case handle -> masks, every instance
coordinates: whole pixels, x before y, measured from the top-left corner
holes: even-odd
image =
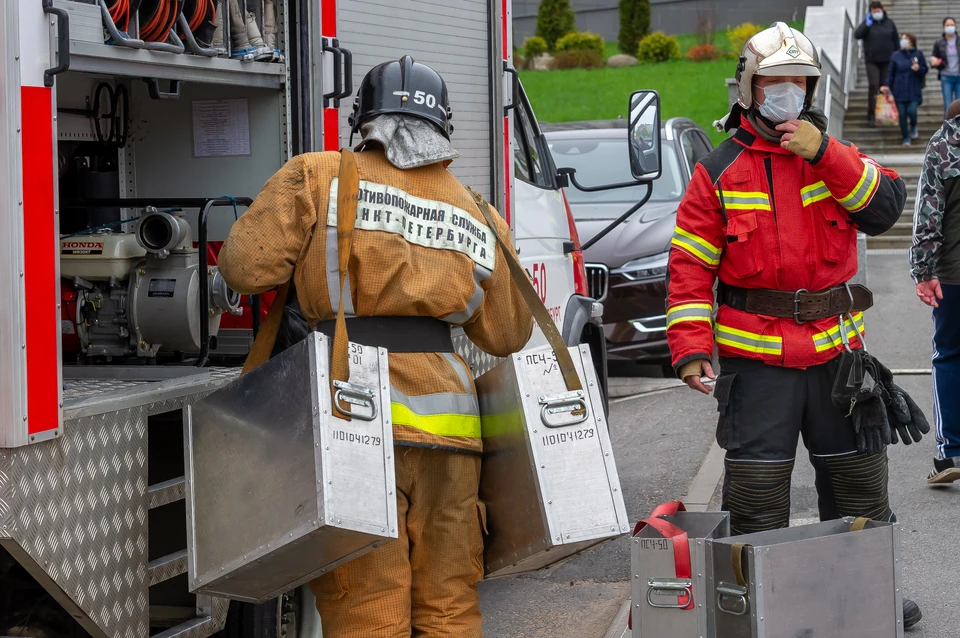
[[[363,407],[369,409],[369,413],[358,413],[351,410],[349,416],[365,421],[372,421],[376,419],[377,415],[377,408],[374,400],[375,392],[368,388],[354,384],[337,380],[334,380],[334,387],[337,388],[334,395],[334,406],[339,409],[340,401],[351,405]]]
[[[688,604],[684,601],[692,600],[692,580],[688,579],[670,578],[666,578],[654,579],[648,579],[648,588],[646,597],[648,605],[655,608],[685,609]],[[677,596],[677,601],[669,603],[656,603],[653,599],[653,595],[670,596]],[[686,598],[682,597],[686,594]]]
[[[52,14],[57,16],[58,45],[57,57],[58,59],[58,65],[44,71],[44,86],[49,88],[54,86],[54,76],[67,71],[70,67],[70,39],[69,16],[65,10],[54,6],[52,0],[43,0],[42,8],[45,14]]]
[[[583,391],[576,391],[550,395],[541,395],[538,400],[541,407],[540,415],[542,423],[546,426],[552,428],[566,427],[584,422],[588,417],[587,405],[583,396]],[[561,423],[551,422],[547,416],[565,413],[570,412],[577,417],[575,420]]]
[[[745,615],[749,608],[749,602],[747,596],[747,588],[744,586],[736,585],[720,582],[717,588],[717,606],[719,610],[730,615],[741,616]],[[724,600],[731,597],[734,599],[735,604],[739,604],[739,608],[729,607],[724,607]]]

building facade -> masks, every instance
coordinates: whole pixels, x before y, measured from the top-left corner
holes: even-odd
[[[663,31],[668,34],[695,33],[699,19],[709,19],[716,29],[722,29],[749,21],[763,25],[780,20],[786,21],[802,19],[807,5],[822,6],[821,0],[651,0],[651,31]],[[576,15],[577,30],[596,32],[607,40],[617,40],[619,27],[618,0],[570,0]],[[524,39],[535,34],[539,0],[513,0],[513,22],[515,46],[520,47]]]

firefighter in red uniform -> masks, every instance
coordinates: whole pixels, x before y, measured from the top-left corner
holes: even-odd
[[[847,284],[857,274],[857,229],[872,236],[890,229],[903,211],[906,193],[900,176],[857,151],[856,147],[826,134],[826,118],[811,104],[821,72],[817,51],[803,34],[777,22],[746,43],[737,71],[739,101],[719,126],[737,131],[698,164],[678,212],[669,263],[667,333],[674,366],[686,385],[709,394],[702,377],[716,378],[715,396],[720,414],[716,440],[726,451],[722,498],[734,535],[779,528],[789,525],[791,475],[801,434],[815,469],[821,520],[858,515],[881,521],[895,520],[888,503],[886,442],[868,430],[876,424],[855,422],[830,399],[841,352],[862,347],[863,313],[873,302],[868,289]],[[915,602],[904,600],[904,626],[915,624],[921,617]],[[716,346],[721,373],[717,378],[711,364]]]

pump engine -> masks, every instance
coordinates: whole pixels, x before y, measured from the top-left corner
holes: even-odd
[[[208,321],[209,335],[217,335],[223,313],[241,315],[240,295],[229,288],[214,265],[201,274],[198,249],[193,246],[190,225],[181,214],[147,207],[140,218],[133,233],[98,232],[61,239],[62,320],[63,345],[65,352],[78,349],[85,357],[106,359],[136,357],[154,360],[161,351],[193,353],[201,350],[201,320]],[[208,316],[201,318],[200,277],[207,277]]]

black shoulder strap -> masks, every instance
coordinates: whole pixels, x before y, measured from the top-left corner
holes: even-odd
[[[699,162],[706,170],[710,178],[711,183],[716,185],[721,176],[736,160],[745,149],[736,139],[743,129],[738,129],[736,134],[724,141],[713,151],[701,159]],[[751,135],[745,131],[745,135]]]

